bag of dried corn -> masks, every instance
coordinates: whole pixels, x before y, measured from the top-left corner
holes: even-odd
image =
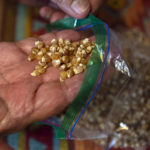
[[[81,34],[81,38],[80,41],[71,41],[64,39],[55,40],[51,41],[52,46],[49,46],[50,52],[52,54],[48,54],[51,58],[52,65],[55,67],[59,67],[63,70],[60,75],[60,82],[65,82],[66,79],[78,74],[84,71],[84,76],[80,88],[76,97],[71,105],[63,112],[59,114],[41,122],[41,123],[48,124],[52,125],[55,129],[57,138],[63,138],[72,139],[76,138],[80,139],[84,139],[103,138],[104,135],[105,137],[107,133],[97,132],[97,126],[103,126],[102,122],[104,123],[102,119],[99,123],[97,116],[99,116],[99,112],[92,113],[88,112],[88,119],[92,120],[96,117],[98,120],[94,124],[92,128],[87,128],[87,131],[85,126],[89,126],[86,120],[82,120],[82,115],[85,116],[88,105],[93,106],[89,103],[92,101],[95,102],[95,98],[101,95],[97,93],[101,88],[101,84],[113,76],[115,70],[122,72],[127,78],[131,76],[129,69],[123,57],[122,48],[116,34],[111,30],[109,29],[108,25],[103,22],[92,15],[89,15],[86,19],[79,20],[70,17],[55,22],[47,26],[47,32],[51,32],[53,30],[58,30],[71,29],[75,30]],[[58,50],[61,58],[61,62],[58,62],[57,58],[52,55],[58,53]],[[63,57],[67,57],[67,62],[63,61]],[[95,106],[90,109],[95,110]],[[54,46],[57,42],[59,45]],[[40,57],[40,62],[42,59],[42,57]],[[67,66],[69,62],[71,65]],[[102,110],[106,108],[103,106]],[[60,51],[63,53],[60,55]],[[85,61],[85,64],[81,63]],[[53,60],[55,62],[53,65]],[[54,64],[57,63],[57,66]],[[86,131],[84,134],[84,130]]]

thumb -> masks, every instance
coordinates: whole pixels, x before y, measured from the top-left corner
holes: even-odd
[[[88,15],[90,8],[90,4],[88,0],[53,0],[51,1],[58,5],[60,9],[62,9],[66,14],[79,19],[86,17]]]

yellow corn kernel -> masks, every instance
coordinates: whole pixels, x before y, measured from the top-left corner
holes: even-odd
[[[71,44],[70,40],[67,39],[63,42],[67,45],[70,45]]]
[[[44,69],[47,69],[48,67],[48,65],[43,66]]]
[[[38,65],[36,65],[35,68],[35,70],[38,70],[42,68],[42,66]]]
[[[51,42],[51,44],[57,44],[57,40],[56,39],[52,39]]]
[[[35,47],[33,47],[31,51],[32,53],[36,55],[38,53],[39,49]]]
[[[71,45],[72,47],[77,48],[79,46],[79,42],[73,42]]]
[[[82,50],[81,53],[82,53],[82,57],[86,57],[87,55],[85,50]]]
[[[57,51],[57,45],[53,45],[51,46],[50,46],[49,50],[54,53],[55,52]]]
[[[31,74],[31,76],[35,76],[33,77],[38,76],[41,74],[37,71],[39,70],[34,70]]]
[[[58,39],[58,44],[61,45],[65,44],[64,43],[63,39],[61,38]]]
[[[36,55],[32,53],[30,53],[27,59],[29,60],[27,61],[32,61],[36,59]]]
[[[85,47],[85,45],[81,44],[80,47],[82,49],[86,48]]]
[[[68,63],[66,64],[67,68],[71,68],[73,66],[72,63]]]
[[[42,62],[40,61],[37,63],[41,66],[45,66],[46,64],[46,62]]]
[[[60,67],[61,70],[65,70],[67,68],[66,65],[67,64],[62,64]]]
[[[87,54],[89,54],[92,50],[93,49],[92,46],[88,46],[86,49]]]
[[[82,64],[87,65],[88,63],[88,59],[82,59],[81,62]]]
[[[51,59],[48,55],[44,55],[41,59],[41,62],[46,62],[47,63],[51,61]]]
[[[82,57],[82,51],[81,50],[77,50],[76,55],[76,57]]]
[[[73,70],[75,74],[78,74],[84,71],[83,67],[81,66],[76,66],[78,67],[73,67]]]
[[[60,76],[60,81],[62,82],[67,79],[67,72],[65,71],[61,71]]]
[[[61,60],[59,59],[55,59],[57,60],[52,60],[52,65],[55,67],[59,67],[61,63]]]
[[[36,41],[35,44],[35,46],[38,46],[36,47],[40,49],[44,47],[44,43],[41,41]]]
[[[78,65],[83,68],[85,70],[86,69],[86,65],[85,65],[81,63]]]
[[[39,56],[43,56],[43,53],[44,52],[40,51],[36,54]]]
[[[66,50],[64,48],[60,47],[59,46],[58,52],[61,54],[59,55],[63,55],[66,54]]]
[[[61,60],[62,60],[63,63],[68,63],[69,61],[69,57],[67,56],[62,56]]]
[[[81,62],[81,57],[77,57],[76,59],[78,63]]]
[[[41,74],[45,73],[46,69],[43,67],[39,69],[38,68],[38,72]]]
[[[84,38],[86,39],[82,40],[82,43],[85,45],[89,43],[89,39],[88,38]]]
[[[64,48],[65,50],[69,50],[70,47],[67,45],[65,45]]]
[[[51,52],[47,52],[46,54],[50,57],[51,57],[53,53]]]
[[[67,72],[67,78],[71,78],[74,74],[73,69],[71,68],[65,72]]]
[[[56,53],[53,53],[51,57],[54,61],[55,60],[60,59],[60,55],[57,51]]]
[[[41,50],[44,55],[47,51],[47,49],[46,48],[42,48]]]
[[[69,47],[68,51],[69,50],[70,51],[74,51],[76,49],[73,47]]]

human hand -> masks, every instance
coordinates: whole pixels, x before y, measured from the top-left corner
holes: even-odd
[[[76,95],[80,87],[81,81],[82,81],[83,73],[75,76],[69,79],[62,83],[60,83],[59,78],[59,70],[55,68],[51,67],[48,68],[47,72],[39,77],[34,77],[30,76],[30,74],[34,68],[36,61],[32,62],[27,62],[27,54],[29,54],[31,49],[34,45],[34,43],[37,39],[33,38],[29,38],[15,43],[10,43],[4,42],[0,43],[0,133],[1,135],[10,133],[18,131],[30,124],[37,121],[47,118],[59,112],[72,102]],[[69,30],[69,31],[65,30],[57,33],[46,34],[38,38],[46,43],[50,43],[51,39],[60,37],[66,39],[75,40],[75,41],[80,39],[79,33]]]
[[[86,17],[89,13],[90,12],[94,13],[100,6],[102,4],[103,0],[18,0],[21,2],[25,4],[34,5],[36,5],[40,6],[44,5],[44,7],[42,7],[40,11],[40,15],[44,18],[50,20],[48,21],[53,22],[57,20],[65,17],[66,16],[71,16],[80,19]]]
[[[16,43],[12,43],[2,42],[0,44],[0,135],[8,134],[9,133],[18,131],[24,128],[28,125],[34,122],[42,120],[50,117],[60,112],[73,101],[77,94],[80,88],[84,73],[76,75],[71,78],[66,80],[61,84],[59,80],[60,73],[59,69],[53,67],[49,67],[46,72],[42,75],[38,77],[33,77],[29,74],[33,71],[36,61],[30,62],[27,61],[27,56],[30,52],[32,47],[34,47],[34,41],[38,40],[42,41],[47,44],[54,38],[58,38],[69,39],[73,41],[77,41],[80,40],[81,36],[78,32],[71,30],[63,30],[65,31],[56,32],[40,36],[38,39],[32,38],[25,39],[20,41]],[[112,76],[112,71],[110,68],[105,72],[104,80],[106,80]]]

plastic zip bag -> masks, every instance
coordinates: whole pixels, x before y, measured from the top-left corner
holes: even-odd
[[[125,37],[119,36],[120,40],[124,42],[124,53],[128,62],[132,69],[132,74],[131,78],[128,78],[122,74],[116,72],[111,79],[102,84],[95,98],[91,103],[78,123],[74,132],[74,136],[78,136],[78,134],[85,139],[90,135],[91,139],[96,137],[100,140],[94,140],[102,146],[107,150],[113,147],[116,148],[131,148],[137,150],[146,150],[150,142],[149,140],[150,134],[149,130],[150,126],[150,121],[149,117],[150,111],[150,100],[149,102],[150,95],[149,90],[150,92],[150,55],[148,47],[142,42],[138,42],[134,48],[132,45],[135,41],[135,37],[132,39],[129,35],[127,40]],[[127,33],[126,30],[123,35]],[[133,30],[129,32],[132,34]]]
[[[58,116],[55,116],[44,121],[41,123],[47,124],[51,124],[54,128],[56,132],[56,137],[59,138],[65,138],[69,139],[76,138],[85,138],[79,135],[75,136],[72,135],[79,120],[85,111],[89,104],[91,102],[103,80],[104,73],[109,71],[109,77],[113,75],[113,66],[118,70],[127,75],[130,76],[130,72],[125,62],[121,53],[121,48],[118,44],[120,43],[115,43],[117,38],[115,34],[111,31],[107,25],[92,15],[89,15],[87,18],[80,20],[75,19],[70,17],[71,18],[66,18],[59,21],[57,21],[47,26],[47,31],[50,32],[54,29],[55,30],[73,29],[79,32],[85,36],[87,37],[94,36],[95,40],[95,47],[89,59],[88,65],[85,72],[83,81],[82,82],[80,89],[75,99],[72,104],[68,107],[63,116],[63,117],[59,118]],[[88,135],[88,139],[90,139],[93,137],[90,135]],[[94,137],[95,138],[99,137],[99,135]],[[111,69],[112,71],[111,73],[110,71]]]

